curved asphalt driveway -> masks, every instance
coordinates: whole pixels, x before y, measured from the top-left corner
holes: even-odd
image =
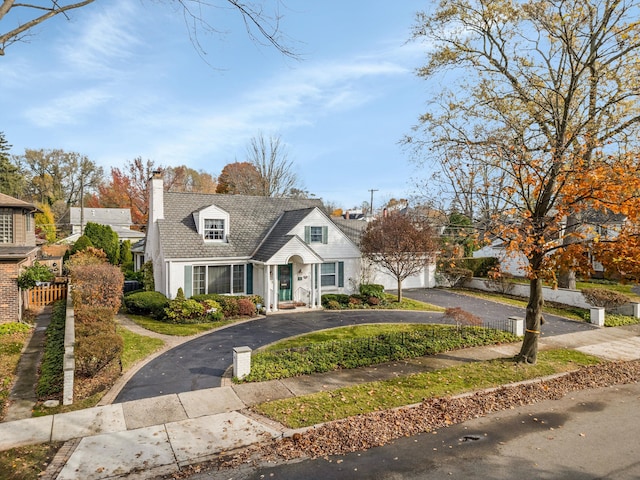
[[[233,362],[233,348],[243,346],[255,349],[285,338],[323,329],[369,323],[443,323],[442,313],[432,312],[394,311],[384,310],[363,310],[333,311],[326,310],[301,313],[281,313],[230,326],[196,338],[170,350],[156,358],[143,367],[130,379],[117,396],[115,403],[220,386],[223,373]],[[504,319],[513,316],[524,316],[524,309],[510,306],[438,289],[404,291],[404,296],[444,307],[460,307],[486,320]],[[543,326],[543,335],[550,336],[594,328],[590,325],[553,316],[546,316],[547,323]]]

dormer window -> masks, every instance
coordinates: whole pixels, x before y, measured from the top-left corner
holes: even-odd
[[[205,240],[210,240],[225,241],[225,219],[204,219],[204,236]]]
[[[201,235],[205,242],[213,242],[226,243],[229,241],[230,229],[230,221],[228,213],[215,205],[211,205],[202,209],[193,212],[193,216],[197,231]]]

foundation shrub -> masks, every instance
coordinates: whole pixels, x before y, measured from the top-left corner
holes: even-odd
[[[169,304],[169,300],[163,293],[152,291],[142,291],[130,294],[124,297],[124,305],[130,313],[147,316],[150,316],[156,319],[162,319],[165,315],[164,310]]]
[[[239,298],[237,304],[238,302],[238,307],[239,315],[244,316],[255,316],[257,310],[256,308],[256,304],[247,298]]]

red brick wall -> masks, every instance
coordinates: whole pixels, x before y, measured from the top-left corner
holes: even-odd
[[[21,317],[19,296],[20,292],[16,282],[19,268],[19,264],[12,262],[0,262],[0,323],[13,322],[18,321]]]

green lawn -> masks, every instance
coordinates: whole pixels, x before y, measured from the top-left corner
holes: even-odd
[[[385,294],[387,303],[385,306],[379,307],[382,309],[412,310],[419,311],[428,311],[443,312],[445,309],[441,307],[404,297],[400,303],[397,302],[397,295]]]
[[[455,395],[466,392],[540,377],[556,373],[570,371],[585,365],[591,365],[600,362],[597,358],[572,350],[561,350],[539,351],[537,365],[525,365],[516,363],[511,359],[503,359],[465,364],[459,366],[382,381],[368,383],[346,388],[287,399],[278,400],[261,404],[254,407],[257,412],[275,420],[290,428],[298,428],[347,417],[417,403],[426,398]]]
[[[119,327],[118,332],[122,337],[124,341],[124,346],[121,358],[123,371],[126,371],[141,360],[146,358],[164,346],[165,342],[160,339],[136,334],[123,327]]]
[[[126,316],[138,325],[148,330],[162,334],[176,336],[189,336],[204,332],[246,319],[246,318],[205,323],[189,324],[174,324],[160,321],[140,315],[126,314]]]

